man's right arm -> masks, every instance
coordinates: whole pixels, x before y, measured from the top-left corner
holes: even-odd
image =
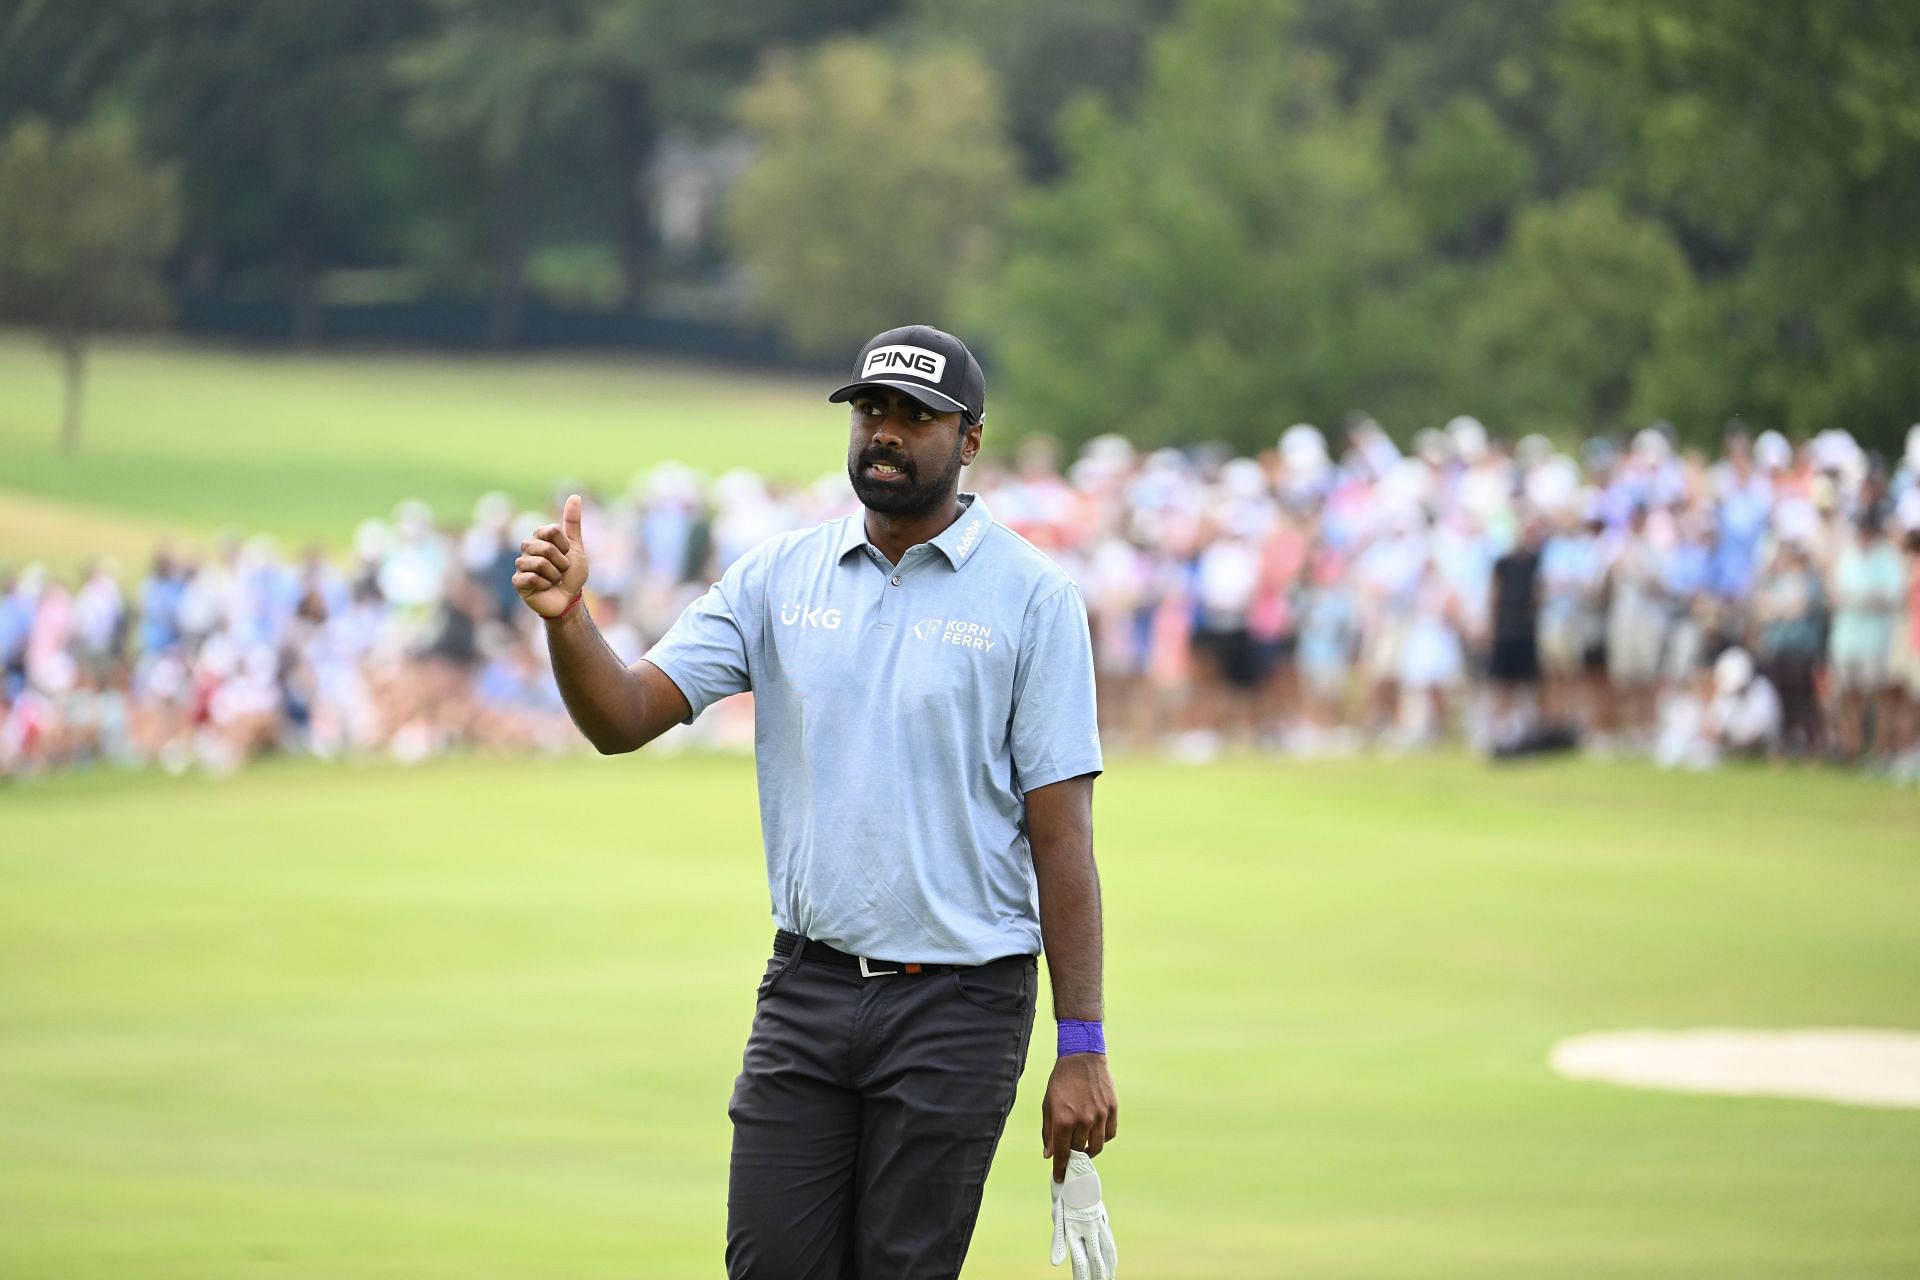
[[[691,716],[691,706],[679,687],[655,665],[643,660],[628,667],[611,651],[583,605],[589,562],[581,529],[582,500],[577,494],[567,498],[561,523],[542,526],[522,544],[512,582],[527,607],[545,620],[552,671],[569,713],[586,738],[603,754],[625,753],[639,748]]]
[[[547,620],[546,627],[553,674],[570,716],[586,738],[603,754],[620,754],[638,749],[689,717],[691,708],[680,688],[656,666],[642,659],[628,667],[613,653],[584,607],[578,607],[560,618]]]

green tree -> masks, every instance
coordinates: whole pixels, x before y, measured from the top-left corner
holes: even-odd
[[[1624,426],[1642,367],[1655,353],[1661,315],[1683,312],[1693,304],[1692,277],[1683,252],[1660,222],[1628,213],[1607,193],[1591,192],[1522,212],[1503,259],[1479,280],[1462,316],[1458,338],[1466,355],[1464,379],[1456,389],[1461,405],[1514,428],[1591,430]]]
[[[754,313],[774,321],[801,351],[822,354],[841,351],[881,329],[915,320],[939,324],[951,311],[958,286],[990,263],[1003,210],[1017,183],[1014,154],[1003,138],[993,84],[976,56],[955,50],[898,56],[872,43],[843,39],[808,55],[775,57],[740,99],[739,114],[762,148],[732,193],[727,218],[738,261],[749,277]]]
[[[1431,243],[1472,256],[1497,248],[1504,237],[1508,214],[1531,193],[1535,165],[1531,152],[1480,98],[1465,94],[1420,123],[1415,141],[1407,148],[1400,168],[1408,202]]]
[[[150,53],[129,67],[125,91],[134,96],[150,148],[181,166],[186,248],[196,276],[213,282],[244,276],[286,287],[293,302],[297,338],[319,336],[319,278],[329,268],[392,257],[417,191],[418,158],[399,126],[397,95],[388,69],[393,50],[425,23],[423,0],[151,0],[165,30]]]
[[[660,136],[672,129],[699,138],[734,128],[733,101],[768,52],[868,30],[893,16],[900,0],[736,0],[723,4],[691,4],[681,0],[597,0],[588,38],[597,82],[608,105],[612,170],[620,184],[612,208],[615,237],[623,270],[625,299],[630,306],[640,301],[652,274],[652,166]]]
[[[150,5],[130,5],[118,0],[0,0],[0,124],[32,115],[63,126],[84,122],[99,104],[98,100],[124,78],[127,68],[146,55],[164,34]]]
[[[1129,105],[1143,72],[1148,39],[1177,6],[1174,0],[909,0],[900,25],[904,38],[913,45],[936,46],[964,37],[994,74],[1009,136],[1020,152],[1027,177],[1046,181],[1058,175],[1062,159],[1056,132],[1062,112],[1079,98],[1093,96],[1117,108]]]
[[[406,117],[411,130],[447,167],[455,200],[436,209],[436,218],[488,266],[495,340],[509,341],[515,332],[530,252],[543,236],[579,236],[616,249],[622,305],[640,306],[654,275],[653,164],[660,139],[670,129],[701,137],[729,126],[729,98],[750,76],[761,49],[792,39],[870,25],[891,12],[893,0],[774,0],[698,5],[676,0],[558,0],[534,6],[516,0],[432,0],[433,29],[403,49],[393,65],[408,97]]]
[[[1679,232],[1703,279],[1700,297],[1662,317],[1663,346],[1648,373],[1648,388],[1672,397],[1671,416],[1711,423],[1732,413],[1804,431],[1840,423],[1890,448],[1920,402],[1920,238],[1912,233],[1920,189],[1920,7],[1899,0],[1707,0],[1679,7],[1663,0],[1583,0],[1569,14],[1575,59],[1590,100],[1606,105],[1630,144],[1614,177],[1619,188],[1653,201]]]
[[[396,77],[406,92],[407,126],[447,169],[453,202],[442,211],[469,255],[487,264],[491,339],[509,345],[518,335],[528,259],[537,225],[566,218],[568,203],[580,204],[581,177],[606,173],[605,155],[578,144],[601,120],[605,108],[590,73],[588,27],[593,0],[561,0],[532,6],[500,0],[434,0],[438,22],[431,34],[405,47],[393,58]]]
[[[1338,95],[1342,103],[1363,106],[1382,115],[1392,160],[1396,162],[1428,132],[1435,113],[1448,114],[1464,97],[1483,105],[1529,154],[1533,185],[1551,197],[1590,185],[1595,169],[1605,155],[1609,132],[1597,126],[1592,103],[1566,91],[1564,14],[1574,0],[1480,0],[1470,5],[1435,4],[1430,0],[1300,0],[1293,37],[1303,46],[1323,51],[1339,70]],[[1481,122],[1465,122],[1481,133]]]
[[[85,359],[89,340],[101,327],[155,323],[166,315],[160,268],[174,244],[179,222],[175,175],[142,159],[126,129],[99,125],[62,134],[40,121],[24,121],[9,131],[0,150],[0,319],[37,328],[59,353],[64,367],[66,398],[60,439],[63,452],[74,453],[80,441]]]
[[[1075,112],[1064,135],[1070,164],[1062,181],[1021,201],[1006,266],[981,302],[995,349],[1022,403],[1050,430],[1075,439],[1110,430],[1148,441],[1227,440],[1247,449],[1269,446],[1279,430],[1302,417],[1329,423],[1359,405],[1388,415],[1433,410],[1439,381],[1419,227],[1390,188],[1377,119],[1340,110],[1332,100],[1332,66],[1292,46],[1286,7],[1255,0],[1196,0],[1154,44],[1137,110],[1123,117],[1090,105]]]

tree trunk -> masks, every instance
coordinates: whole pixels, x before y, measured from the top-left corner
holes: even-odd
[[[489,343],[496,348],[510,348],[519,341],[525,292],[524,275],[524,249],[503,244],[497,251],[489,311]]]
[[[652,168],[656,126],[651,109],[651,98],[645,81],[622,79],[611,86],[617,150],[615,160],[617,171],[624,175],[616,232],[622,267],[622,304],[629,311],[638,311],[645,297],[652,267]]]
[[[516,166],[498,180],[494,204],[493,249],[493,266],[489,316],[489,341],[494,347],[506,349],[519,341],[525,293],[526,239],[521,213],[524,197],[518,170]]]
[[[302,256],[294,261],[291,305],[291,340],[296,347],[307,348],[315,346],[323,335],[323,314],[319,299],[317,276]]]
[[[85,362],[85,340],[82,335],[72,334],[62,336],[58,344],[63,364],[65,391],[65,398],[60,442],[62,456],[71,457],[77,452],[81,436]]]

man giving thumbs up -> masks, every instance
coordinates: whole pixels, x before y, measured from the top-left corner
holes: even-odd
[[[1041,1108],[1042,1148],[1059,1181],[1074,1156],[1097,1156],[1118,1130],[1102,1022],[1101,907],[1092,844],[1092,787],[1102,765],[1086,609],[1071,579],[958,486],[982,442],[985,375],[960,339],[924,325],[879,334],[859,353],[852,380],[828,398],[850,408],[847,472],[862,512],[767,540],[746,553],[629,669],[602,641],[582,600],[588,576],[579,497],[523,544],[512,582],[548,630],[554,675],[574,721],[601,752],[629,752],[730,694],[753,691],[760,811],[775,937],[729,1113],[733,1125],[726,1259],[733,1280],[940,1280],[958,1275],[1028,1048],[1043,944],[1052,982],[1058,1053]],[[1081,1181],[1060,1184],[1065,1230],[1076,1240],[1093,1221]]]

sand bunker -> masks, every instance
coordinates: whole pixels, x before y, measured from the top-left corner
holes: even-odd
[[[1813,1099],[1858,1106],[1920,1108],[1920,1033],[1848,1028],[1758,1031],[1723,1028],[1702,1028],[1677,1031],[1635,1030],[1584,1035],[1560,1042],[1551,1052],[1551,1066],[1563,1076],[1643,1088],[1695,1093]]]

